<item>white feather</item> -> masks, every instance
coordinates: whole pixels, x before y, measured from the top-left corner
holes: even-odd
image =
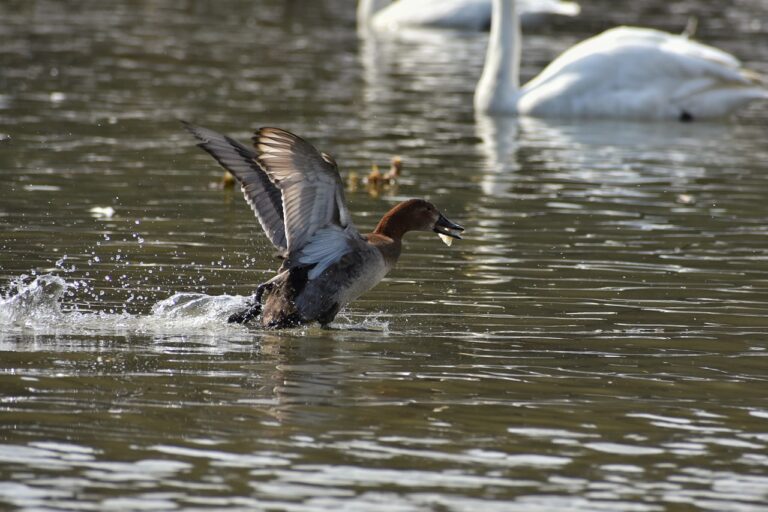
[[[744,69],[735,57],[718,49],[692,41],[686,37],[643,28],[618,27],[581,42],[559,56],[536,77],[521,88],[519,84],[519,61],[521,37],[514,0],[494,0],[494,17],[484,70],[475,92],[475,109],[481,112],[530,115],[540,117],[585,117],[639,119],[679,119],[686,113],[695,119],[727,116],[736,109],[754,100],[768,97],[768,91],[755,74]]]
[[[396,31],[406,27],[420,27],[447,28],[469,30],[486,30],[491,21],[492,0],[399,0],[388,5],[384,0],[360,0],[358,7],[358,22],[360,26],[367,24],[380,31]],[[580,8],[577,3],[557,0],[521,0],[520,10],[524,26],[540,24],[546,15],[574,16],[579,14]]]

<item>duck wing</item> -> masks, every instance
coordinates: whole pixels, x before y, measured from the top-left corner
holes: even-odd
[[[313,245],[318,243],[325,249],[320,251],[328,258],[328,250],[335,256],[347,252],[348,239],[356,234],[344,197],[343,186],[336,163],[331,156],[319,151],[307,141],[283,129],[266,127],[259,130],[252,139],[257,151],[257,162],[282,194],[282,203],[288,254],[299,254],[313,240]],[[321,231],[320,235],[312,240]]]
[[[252,150],[229,137],[208,129],[191,125],[182,121],[186,129],[201,142],[197,145],[210,154],[220,165],[233,174],[239,182],[246,201],[254,212],[265,233],[274,246],[284,255],[288,249],[285,227],[282,196],[280,189],[271,182],[268,175],[258,162],[256,153]]]

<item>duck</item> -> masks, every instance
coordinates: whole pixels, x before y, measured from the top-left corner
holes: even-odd
[[[393,2],[389,0],[360,0],[358,4],[357,17],[359,28],[371,27],[379,31],[396,31],[408,27],[422,27],[471,31],[487,31],[491,24],[492,0],[400,0]],[[549,16],[577,16],[580,12],[579,4],[571,1],[551,0],[521,0],[520,6],[521,22],[526,29],[542,25]]]
[[[768,98],[765,79],[743,67],[736,57],[719,49],[692,40],[684,35],[676,35],[648,28],[622,26],[613,28],[577,44],[563,52],[537,76],[521,87],[519,77],[521,34],[518,10],[515,0],[493,0],[492,26],[482,74],[474,92],[474,109],[480,113],[539,117],[690,121],[726,117],[753,101]]]
[[[239,182],[246,201],[254,212],[267,237],[276,249],[282,263],[275,276],[259,286],[245,309],[232,314],[227,321],[244,325],[259,316],[262,329],[283,329],[317,322],[327,328],[343,307],[380,282],[394,267],[401,253],[403,236],[410,231],[435,232],[447,243],[460,238],[464,228],[443,215],[433,203],[423,199],[411,199],[398,203],[385,214],[371,233],[361,234],[354,225],[344,195],[344,188],[336,161],[328,154],[320,151],[307,141],[286,130],[270,127],[260,128],[253,137],[254,150],[233,139],[211,130],[184,122],[184,126],[198,141],[198,146],[209,154]]]
[[[220,188],[227,189],[234,187],[236,181],[233,175],[229,171],[225,170],[219,182]]]
[[[372,164],[371,170],[363,180],[367,191],[372,197],[378,197],[386,190],[393,190],[397,188],[398,180],[402,171],[402,158],[399,156],[393,156],[390,161],[390,168],[386,173],[382,173],[376,163]],[[347,189],[352,192],[357,191],[361,184],[361,177],[355,172],[350,172],[347,177]]]
[[[366,179],[366,189],[371,196],[378,197],[384,190],[395,188],[402,171],[402,159],[398,156],[394,156],[391,160],[390,168],[386,173],[382,173],[377,165],[373,164],[371,170]]]
[[[390,168],[387,173],[383,175],[384,184],[389,185],[396,185],[398,180],[402,173],[403,164],[401,156],[396,155],[391,158],[390,163]]]

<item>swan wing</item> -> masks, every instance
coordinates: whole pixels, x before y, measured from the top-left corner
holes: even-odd
[[[629,27],[617,27],[579,43],[564,52],[548,65],[529,85],[535,85],[565,71],[570,72],[590,73],[598,79],[610,76],[634,82],[636,75],[641,74],[650,78],[673,75],[683,77],[704,72],[737,75],[741,65],[735,57],[719,49],[693,41],[683,36],[675,35],[652,29]],[[654,65],[661,65],[662,69],[652,70]],[[615,72],[607,73],[611,68]]]
[[[254,212],[265,233],[274,246],[283,254],[288,248],[283,215],[282,192],[272,183],[264,170],[257,161],[257,156],[255,152],[231,138],[208,129],[196,126],[183,122],[186,129],[201,142],[197,145],[207,152],[224,168],[234,175],[240,184],[246,201]]]
[[[580,5],[576,2],[559,0],[518,0],[517,5],[521,16],[528,14],[552,14],[573,17],[578,15],[581,11]]]
[[[259,130],[253,139],[257,152],[257,162],[264,169],[270,180],[281,192],[288,252],[289,256],[302,250],[319,230],[331,226],[340,228],[339,232],[355,232],[344,197],[343,186],[336,164],[332,157],[319,151],[305,140],[285,130],[267,127]]]
[[[407,26],[416,26],[473,30],[483,30],[489,28],[492,11],[492,0],[399,0],[390,4],[375,15],[374,22],[374,28],[381,30],[395,30]],[[580,6],[574,2],[555,0],[520,0],[518,4],[518,11],[525,21],[527,15],[556,14],[566,16],[577,16],[580,11]]]
[[[753,74],[743,69],[739,61],[730,54],[684,37],[649,29],[618,27],[580,43],[565,52],[523,88],[519,106],[520,112],[544,115],[556,112],[578,116],[622,114],[631,117],[673,117],[679,115],[681,111],[695,106],[706,117],[724,115],[736,104],[760,95],[761,86]],[[716,104],[702,106],[702,102],[696,99],[706,93],[710,99],[719,98]],[[728,91],[713,96],[711,91]]]
[[[379,30],[395,30],[408,26],[417,26],[481,30],[489,26],[492,8],[491,0],[399,0],[392,3],[375,15],[374,22],[374,27]]]

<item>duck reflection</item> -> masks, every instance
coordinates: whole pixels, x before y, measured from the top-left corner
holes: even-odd
[[[265,333],[259,337],[259,358],[248,368],[251,384],[250,398],[243,401],[252,403],[277,421],[310,427],[312,431],[322,432],[331,425],[339,428],[337,407],[341,404],[355,402],[361,393],[360,382],[368,372],[374,372],[387,366],[388,360],[381,358],[379,342],[386,332],[361,327],[353,330],[347,328],[324,330],[316,328],[302,329],[300,336],[295,332]],[[374,345],[368,350],[369,343]]]
[[[332,420],[333,416],[329,410],[322,407],[333,402],[334,395],[338,393],[338,387],[344,367],[334,363],[335,353],[338,349],[335,343],[314,342],[307,343],[299,337],[267,334],[261,339],[261,354],[274,362],[273,370],[267,373],[256,372],[253,376],[259,395],[264,394],[271,404],[267,412],[278,421],[298,422],[308,425],[322,423]],[[260,363],[261,369],[266,366]]]

